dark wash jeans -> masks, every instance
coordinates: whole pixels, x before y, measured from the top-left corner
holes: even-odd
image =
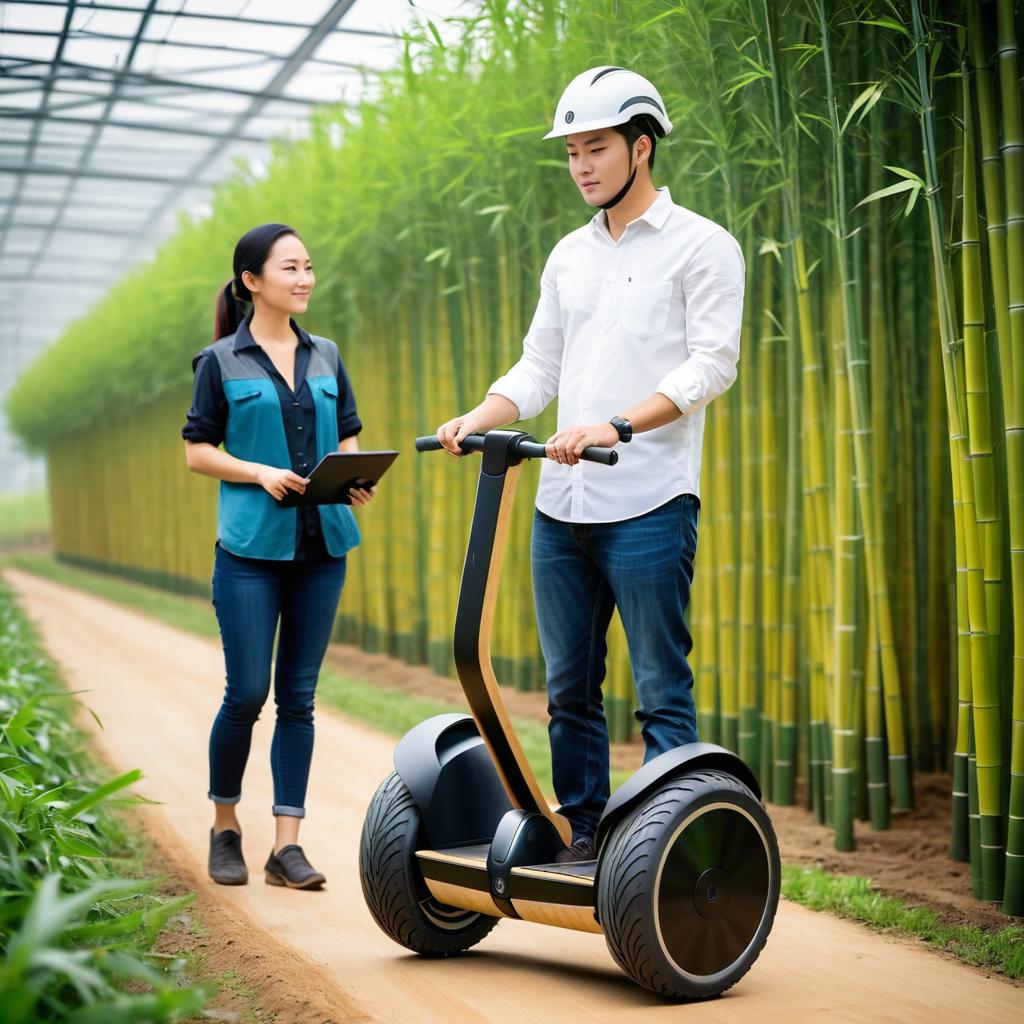
[[[535,604],[548,690],[553,781],[561,812],[572,822],[574,838],[594,833],[609,795],[609,742],[601,688],[606,674],[607,632],[614,608],[618,608],[628,643],[632,671],[640,706],[636,712],[645,746],[645,760],[697,739],[692,672],[687,661],[693,641],[683,616],[689,601],[697,539],[699,499],[686,493],[641,516],[608,524],[573,524],[557,521],[536,509],[532,537],[532,569]]]
[[[225,656],[227,685],[223,702],[214,722],[209,745],[210,779],[209,799],[227,805],[240,801],[242,780],[249,753],[252,731],[269,693],[274,639],[280,621],[280,634],[274,671],[276,723],[270,752],[274,789],[273,814],[304,817],[304,803],[314,740],[313,712],[315,687],[332,629],[346,571],[346,558],[315,562],[276,561],[246,558],[232,554],[217,544],[212,590]]]

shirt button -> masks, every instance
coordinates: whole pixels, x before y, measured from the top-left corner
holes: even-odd
[[[298,425],[296,429],[299,431],[301,431],[304,429],[302,425]]]
[[[301,404],[297,401],[293,401],[292,404],[293,406],[297,407]]]

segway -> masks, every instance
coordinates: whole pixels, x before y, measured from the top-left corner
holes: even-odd
[[[503,917],[604,934],[614,960],[640,985],[673,999],[705,999],[723,993],[749,970],[767,941],[780,897],[780,863],[776,839],[754,775],[740,758],[720,746],[699,742],[677,747],[650,760],[612,794],[597,828],[595,860],[559,865],[554,858],[572,839],[568,820],[553,811],[542,794],[511,725],[491,665],[489,645],[515,485],[524,459],[545,457],[545,447],[522,432],[495,430],[465,438],[462,449],[483,454],[453,638],[456,667],[472,714],[445,714],[423,721],[404,736],[394,752],[394,769],[369,804],[360,843],[360,876],[365,899],[377,924],[399,944],[426,957],[443,957],[465,951],[483,939]],[[592,447],[582,454],[587,461],[615,465],[616,452]],[[436,437],[417,439],[417,451],[440,450]]]

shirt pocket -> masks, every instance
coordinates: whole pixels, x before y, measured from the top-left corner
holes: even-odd
[[[325,382],[318,385],[318,387],[321,393],[331,400],[337,401],[339,392],[339,390],[336,383]]]
[[[663,332],[667,325],[673,297],[673,280],[650,282],[631,282],[626,284],[621,294],[619,314],[622,327],[634,335],[645,337]]]
[[[225,388],[225,394],[229,407],[229,413],[244,413],[250,411],[260,404],[258,400],[264,393],[262,388],[255,384],[248,386]]]

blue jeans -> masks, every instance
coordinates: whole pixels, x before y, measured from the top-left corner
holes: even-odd
[[[557,521],[536,509],[532,537],[533,590],[548,690],[553,781],[561,812],[572,822],[574,838],[593,834],[609,795],[609,742],[601,688],[606,674],[607,632],[614,608],[618,608],[626,636],[634,681],[640,705],[636,713],[645,745],[645,760],[697,739],[692,673],[687,661],[693,642],[684,617],[689,600],[696,549],[699,499],[684,493],[641,517],[607,524],[574,524]]]
[[[250,749],[251,733],[269,693],[275,633],[280,629],[274,674],[276,721],[270,754],[274,788],[273,814],[304,817],[304,803],[314,739],[313,713],[315,688],[332,629],[345,575],[345,558],[317,562],[260,560],[233,555],[217,544],[211,592],[224,646],[227,685],[223,702],[214,722],[209,742],[210,800],[229,805],[240,801],[242,779]]]

